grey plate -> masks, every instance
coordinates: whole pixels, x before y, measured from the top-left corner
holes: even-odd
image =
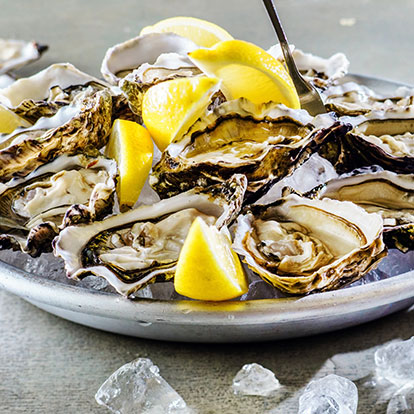
[[[139,337],[166,340],[196,342],[232,342],[274,340],[309,335],[336,330],[370,321],[400,310],[414,304],[414,269],[407,272],[390,278],[336,291],[321,293],[299,298],[286,298],[217,303],[176,300],[166,301],[147,299],[129,300],[112,293],[89,290],[32,274],[0,261],[0,287],[53,314],[77,323],[107,331]],[[353,75],[347,78],[364,84],[380,92],[388,93],[401,84],[363,76]]]

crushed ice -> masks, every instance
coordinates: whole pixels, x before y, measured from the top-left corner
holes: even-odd
[[[348,379],[334,374],[330,374],[320,379],[312,381],[308,384],[299,400],[299,409],[298,414],[356,414],[358,403],[358,391],[356,385]]]
[[[280,382],[272,371],[256,363],[249,364],[245,364],[233,379],[232,387],[235,394],[257,396],[268,396],[272,395],[281,388]]]
[[[192,412],[178,393],[160,376],[158,367],[148,358],[139,358],[124,365],[117,370],[105,381],[97,392],[95,398],[98,404],[105,406],[112,412],[118,414],[189,414]]]

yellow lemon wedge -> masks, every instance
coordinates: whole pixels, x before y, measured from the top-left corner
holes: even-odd
[[[217,301],[228,300],[240,296],[248,291],[248,283],[238,256],[231,248],[230,236],[223,231],[219,231],[215,226],[210,226],[197,216],[191,226],[180,253],[174,280],[175,290],[180,294],[196,300]]]
[[[14,131],[18,127],[22,126],[23,127],[28,127],[32,124],[20,117],[10,110],[4,106],[0,105],[0,133],[8,134]]]
[[[259,47],[251,43],[239,40],[230,40],[217,43],[212,49],[198,49],[189,53],[190,59],[208,76],[213,76],[222,80],[222,91],[228,99],[246,98],[257,104],[264,103],[271,101],[284,104],[289,107],[296,109],[300,108],[299,98],[292,80],[281,62],[276,59]]]
[[[116,160],[118,164],[119,177],[118,190],[119,201],[121,206],[133,206],[137,200],[151,169],[153,156],[153,143],[149,132],[142,126],[134,122],[126,120],[116,119],[113,124],[111,134],[105,150],[105,155]]]
[[[155,32],[160,33],[171,32],[187,38],[191,40],[198,45],[204,47],[210,47],[218,42],[226,40],[232,40],[233,38],[227,31],[215,24],[201,19],[190,17],[172,17],[161,21],[151,26],[144,27],[139,34],[142,35]]]
[[[219,80],[214,78],[204,77],[193,77],[191,78],[183,78],[163,82],[150,87],[143,97],[142,108],[142,116],[144,123],[159,149],[163,152],[169,144],[177,137],[183,135],[198,118],[204,114],[211,100],[212,95],[219,90]]]

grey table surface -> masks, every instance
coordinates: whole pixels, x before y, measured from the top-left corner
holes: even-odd
[[[230,387],[233,376],[246,363],[257,362],[274,371],[281,382],[291,391],[300,389],[323,367],[327,359],[337,354],[365,350],[397,338],[407,339],[414,334],[414,312],[407,310],[355,328],[308,338],[263,343],[214,345],[167,343],[120,336],[83,327],[50,315],[7,293],[0,291],[0,413],[104,413],[108,411],[95,403],[94,394],[104,380],[121,365],[137,357],[148,357],[159,366],[162,375],[198,413],[260,413],[271,412],[284,414],[297,413],[297,399],[278,407],[278,398],[242,397],[234,396]],[[229,30],[234,37],[252,41],[266,49],[276,41],[260,0],[164,0],[84,1],[0,0],[0,38],[34,39],[51,47],[41,60],[19,71],[18,76],[29,75],[55,62],[68,61],[87,72],[98,76],[101,61],[107,47],[136,35],[143,26],[174,15],[189,15],[213,21]],[[409,0],[352,0],[347,2],[328,0],[281,0],[277,2],[290,42],[303,49],[325,57],[342,50],[350,58],[352,72],[392,79],[414,84],[414,77],[411,64],[414,60],[414,2]],[[359,404],[358,414],[385,412],[383,408],[374,408],[370,398],[362,397]]]

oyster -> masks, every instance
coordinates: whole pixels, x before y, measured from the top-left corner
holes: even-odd
[[[345,122],[353,123],[353,128],[344,136],[340,137],[337,142],[332,141],[331,146],[321,150],[327,152],[321,154],[333,164],[339,173],[349,172],[357,168],[376,165],[397,173],[408,174],[414,173],[414,111],[409,108],[401,108],[384,111],[373,111],[367,114],[352,118],[348,117],[340,118]]]
[[[184,136],[180,137],[168,146],[159,163],[155,165],[149,182],[162,199],[197,186],[202,186],[226,180],[234,173],[244,173],[248,179],[248,197],[250,202],[262,196],[273,183],[290,174],[312,154],[325,141],[338,134],[343,134],[348,130],[348,126],[338,123],[328,114],[312,117],[305,110],[292,110],[284,106],[272,103],[256,105],[243,98],[237,100],[225,102],[215,108],[206,116],[197,121]]]
[[[8,72],[19,68],[40,58],[40,57],[48,48],[47,46],[41,45],[33,41],[29,42],[18,40],[0,39],[0,76]]]
[[[114,85],[118,84],[127,97],[131,110],[140,118],[143,95],[148,88],[156,83],[181,77],[190,77],[202,73],[187,57],[187,53],[199,47],[190,40],[173,33],[150,33],[129,40],[113,47],[108,50],[102,63],[101,72],[105,79]]]
[[[292,194],[269,205],[251,205],[239,216],[233,246],[234,250],[242,256],[249,267],[266,281],[283,291],[294,294],[302,294],[339,288],[358,279],[377,265],[379,260],[387,254],[382,239],[382,218],[378,215],[369,213],[352,203],[326,199],[320,200],[312,200]]]
[[[129,295],[150,283],[167,280],[173,277],[180,250],[192,222],[199,215],[210,224],[214,224],[219,228],[228,224],[235,218],[240,210],[246,186],[246,178],[242,175],[236,175],[222,184],[204,188],[199,187],[171,198],[148,206],[144,205],[122,214],[113,216],[102,221],[84,225],[67,227],[58,236],[54,243],[55,255],[64,258],[67,273],[70,278],[77,279],[93,274],[105,278],[120,294]]]
[[[135,70],[138,70],[134,77],[137,81],[147,84],[150,79],[153,83],[156,77],[158,79],[174,76],[174,71],[178,74],[181,68],[187,71],[195,67],[187,57],[187,53],[200,47],[188,39],[173,33],[151,33],[136,37],[125,42],[116,45],[108,49],[103,60],[101,68],[101,72],[104,78],[113,85],[117,85],[119,81]],[[165,69],[164,76],[149,74],[153,70],[161,74]]]
[[[318,189],[314,190],[320,198],[329,198],[344,201],[351,201],[362,207],[368,212],[378,213],[384,219],[384,240],[389,247],[395,247],[405,252],[414,248],[414,174],[401,175],[388,171],[380,171],[373,169],[367,169],[354,172],[329,181]]]
[[[334,83],[343,77],[348,72],[349,62],[345,55],[342,53],[337,53],[326,59],[300,50],[291,45],[292,55],[299,70],[304,77],[318,88],[323,89]],[[285,60],[279,43],[269,48],[268,53],[282,62]]]
[[[0,90],[0,102],[21,117],[29,121],[33,124],[41,117],[45,116],[48,117],[55,115],[62,106],[66,106],[73,102],[79,93],[90,93],[109,88],[108,84],[79,70],[69,63],[63,63],[59,64],[54,64],[32,76],[25,78],[21,78],[8,87]]]
[[[322,92],[327,109],[333,111],[340,116],[356,116],[366,114],[372,111],[387,111],[391,109],[406,108],[413,105],[414,96],[414,90],[406,87],[400,87],[390,94],[380,94],[364,85],[352,81],[336,85],[332,85]]]
[[[35,257],[46,251],[51,251],[51,242],[61,227],[95,219],[101,219],[112,211],[115,189],[117,169],[115,162],[102,156],[92,157],[81,155],[72,156],[62,155],[53,161],[38,168],[26,177],[14,179],[1,187],[0,192],[0,249],[9,248],[20,249]]]
[[[62,153],[71,154],[82,152],[94,151],[104,146],[111,128],[112,98],[108,90],[102,90],[97,92],[87,91],[69,105],[63,107],[52,117],[39,119],[37,123],[28,128],[20,128],[8,135],[0,135],[0,182],[6,182],[15,177],[23,177]]]

